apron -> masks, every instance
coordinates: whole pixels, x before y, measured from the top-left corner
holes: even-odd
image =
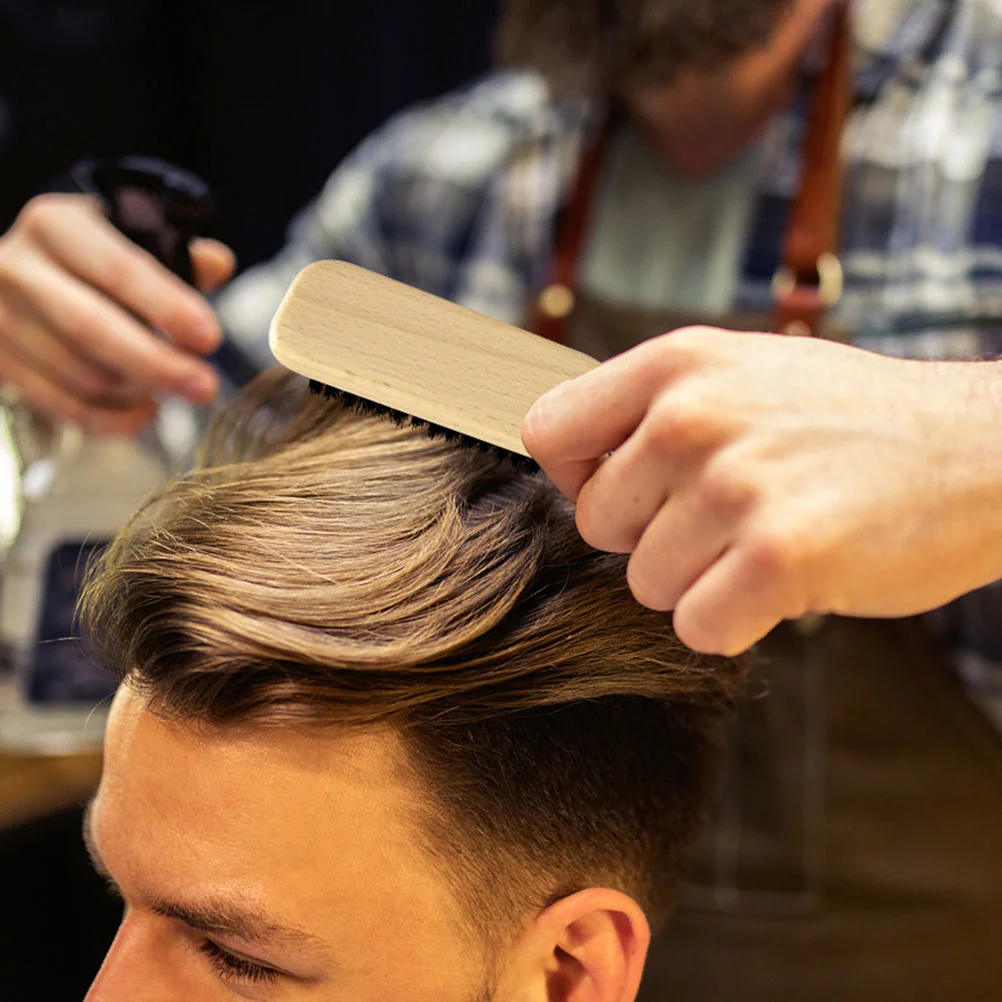
[[[782,624],[758,646],[750,698],[735,715],[713,820],[692,858],[689,882],[674,916],[651,949],[639,1002],[999,1002],[1002,998],[1002,740],[962,690],[960,682],[920,620],[858,620],[829,617],[817,623]],[[566,327],[571,345],[603,359],[673,327],[710,318],[620,309],[579,293]],[[712,318],[714,325],[741,329],[769,329],[769,317],[747,314]]]

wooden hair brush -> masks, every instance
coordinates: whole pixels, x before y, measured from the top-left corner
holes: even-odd
[[[294,279],[270,326],[270,350],[281,364],[311,380],[311,389],[365,412],[424,427],[434,436],[439,435],[506,458],[525,469],[537,469],[521,441],[522,421],[534,401],[554,386],[598,366],[598,361],[584,354],[359,267],[342,262],[327,261],[310,264]]]

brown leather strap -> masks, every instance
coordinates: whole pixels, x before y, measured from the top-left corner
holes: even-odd
[[[851,77],[851,29],[848,0],[840,0],[834,9],[828,61],[814,88],[809,121],[804,142],[800,188],[791,208],[783,245],[782,263],[774,278],[775,328],[778,332],[817,335],[825,310],[837,302],[842,290],[841,266],[837,258],[842,180],[840,148],[843,129],[849,106]]]
[[[591,208],[598,185],[598,178],[614,128],[613,117],[608,116],[596,137],[585,150],[571,194],[558,213],[554,228],[553,247],[548,281],[537,297],[531,330],[546,338],[563,344],[567,343],[566,321],[574,308],[577,270],[587,236],[586,230],[591,217]]]

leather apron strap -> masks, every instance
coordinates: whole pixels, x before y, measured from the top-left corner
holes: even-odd
[[[782,263],[773,280],[775,317],[774,329],[781,333],[817,336],[824,313],[838,302],[842,292],[842,271],[838,256],[842,180],[841,139],[850,101],[851,81],[851,30],[848,2],[839,2],[833,12],[828,60],[814,87],[810,114],[802,152],[802,173],[798,193],[792,205],[783,243]]]
[[[529,329],[546,338],[561,344],[569,344],[567,322],[576,305],[577,274],[587,236],[587,230],[600,175],[617,121],[616,116],[609,116],[595,139],[585,150],[569,198],[558,211],[554,226],[554,237],[548,281],[537,297]]]

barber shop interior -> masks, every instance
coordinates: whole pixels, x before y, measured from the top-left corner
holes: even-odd
[[[1002,56],[1002,2],[986,0],[0,0],[0,1002],[1002,1002]]]

